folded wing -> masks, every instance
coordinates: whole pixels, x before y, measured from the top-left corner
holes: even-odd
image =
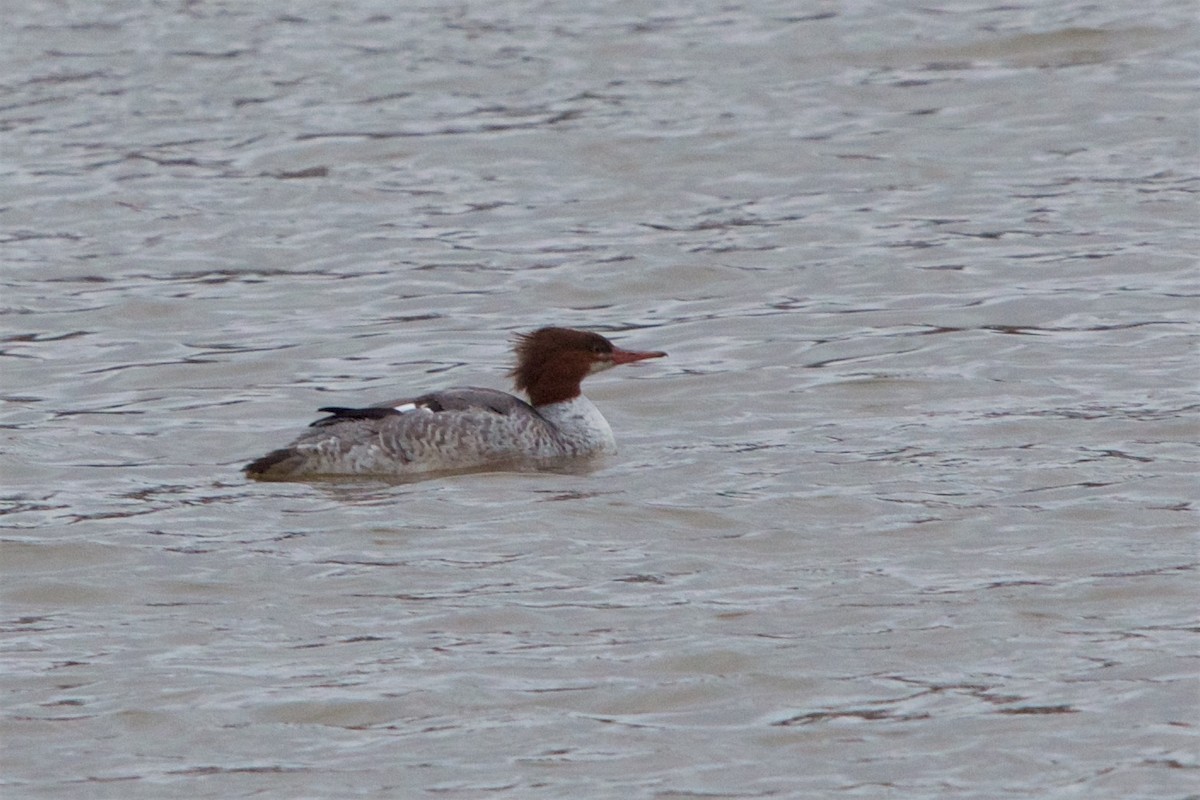
[[[328,414],[312,423],[309,430],[286,448],[273,451],[247,466],[246,473],[257,478],[282,479],[324,474],[403,474],[475,467],[507,460],[557,457],[564,453],[559,434],[531,405],[508,393],[485,388],[462,387],[360,408],[330,406],[319,409]]]

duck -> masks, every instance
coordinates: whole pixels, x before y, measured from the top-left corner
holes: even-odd
[[[598,333],[561,327],[545,327],[515,336],[515,365],[509,374],[517,391],[523,391],[529,400],[495,389],[470,386],[449,388],[363,407],[326,406],[318,409],[325,414],[287,446],[267,453],[243,467],[246,477],[261,481],[301,481],[335,476],[420,477],[440,473],[555,464],[617,452],[613,430],[598,408],[582,393],[581,384],[586,377],[614,367],[667,356],[666,352],[623,349]]]

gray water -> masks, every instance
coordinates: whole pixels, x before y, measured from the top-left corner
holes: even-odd
[[[44,2],[9,3],[0,41],[0,220],[3,484],[3,798],[1197,798],[1197,348],[1198,37],[1192,1],[1131,4],[490,2]],[[417,483],[253,484],[238,467],[299,432],[321,404],[361,404],[454,384],[504,387],[509,334],[547,324],[581,326],[671,358],[606,373],[586,386],[617,432],[621,455],[576,473],[490,473]]]

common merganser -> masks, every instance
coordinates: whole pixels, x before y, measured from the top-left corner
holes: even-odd
[[[487,388],[459,387],[361,408],[325,407],[318,410],[329,413],[287,447],[270,452],[243,468],[249,478],[283,481],[342,475],[410,476],[433,472],[548,461],[616,452],[616,443],[610,426],[592,402],[582,395],[580,385],[585,376],[622,364],[666,356],[663,351],[624,351],[599,334],[557,327],[548,327],[516,337],[516,364],[510,374],[517,389],[528,393],[529,403],[507,393]]]

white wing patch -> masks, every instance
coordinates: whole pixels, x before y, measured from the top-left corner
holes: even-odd
[[[401,414],[403,414],[415,411],[424,411],[428,413],[432,413],[427,405],[413,402],[408,402],[394,406],[393,410]]]

